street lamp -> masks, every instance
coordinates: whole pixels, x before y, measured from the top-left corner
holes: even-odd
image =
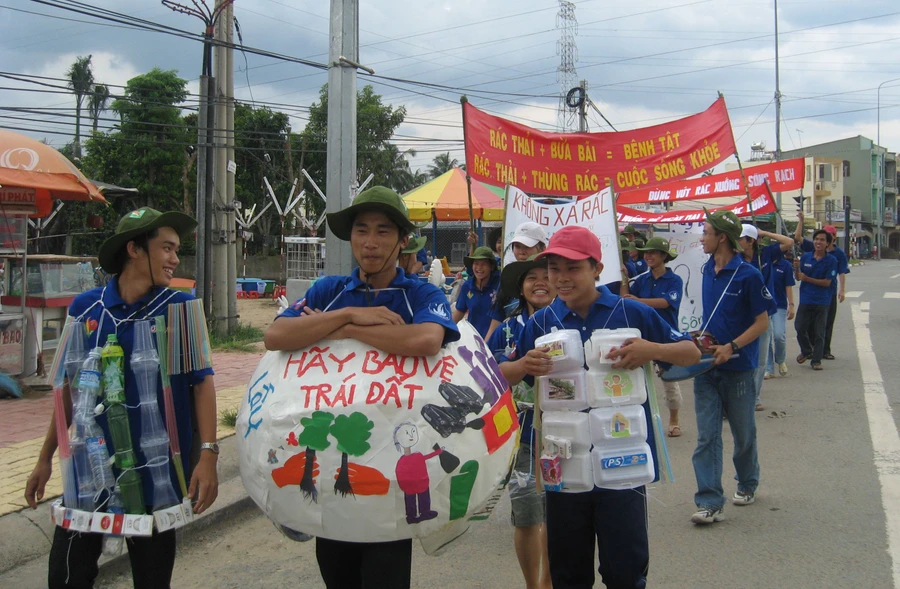
[[[878,232],[876,236],[877,255],[877,259],[881,260],[882,250],[882,242],[884,203],[884,188],[883,184],[884,170],[884,152],[881,155],[881,162],[882,186],[879,195],[878,203],[879,210],[877,211],[878,219]],[[880,91],[883,86],[891,82],[900,81],[900,77],[884,81],[877,87],[877,120],[876,143],[880,148]]]

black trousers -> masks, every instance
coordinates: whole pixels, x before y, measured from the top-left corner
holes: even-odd
[[[795,326],[799,346],[803,355],[811,358],[813,364],[820,363],[824,354],[825,334],[829,306],[806,304],[801,303],[798,308],[795,320]]]
[[[831,302],[828,309],[827,316],[826,330],[824,344],[824,349],[823,354],[828,355],[832,353],[831,350],[832,335],[835,321],[838,302],[837,301],[837,295],[836,293],[832,295]]]
[[[360,543],[337,541],[316,537],[316,555],[319,568],[327,589],[409,589],[411,581],[412,539],[389,542]]]
[[[49,559],[48,582],[49,588],[91,589],[98,574],[98,561],[102,551],[103,534],[70,532],[56,526]],[[174,529],[145,538],[138,537],[126,539],[135,589],[169,589],[176,553],[176,537]]]
[[[649,565],[649,552],[646,492],[644,486],[630,490],[613,490],[597,489],[584,493],[546,492],[546,512],[550,574],[554,589],[586,589],[594,586],[594,557],[595,537],[599,550],[599,573],[607,589],[645,589]]]

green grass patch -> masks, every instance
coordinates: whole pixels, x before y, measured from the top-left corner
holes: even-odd
[[[231,427],[235,427],[237,422],[238,410],[237,408],[233,408],[229,409],[225,409],[220,412],[220,423],[224,426]]]
[[[210,341],[213,350],[220,351],[230,351],[251,352],[256,351],[255,345],[263,340],[263,331],[258,328],[243,324],[238,324],[237,328],[231,333],[225,336],[220,337],[210,333]]]

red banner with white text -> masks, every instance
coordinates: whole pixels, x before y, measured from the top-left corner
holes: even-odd
[[[720,97],[704,112],[659,125],[619,132],[581,133],[546,133],[484,112],[464,101],[463,114],[467,171],[471,177],[495,186],[515,185],[527,193],[558,196],[577,196],[593,194],[613,183],[616,191],[646,188],[697,175],[723,161],[735,152],[733,135],[724,99]]]
[[[725,173],[669,183],[651,188],[620,192],[617,196],[617,205],[622,205],[690,200],[734,196],[741,196],[746,194],[740,170],[734,170]],[[765,191],[765,183],[768,182],[771,193],[803,189],[804,180],[803,176],[804,158],[796,158],[788,160],[744,168],[751,194],[754,197]]]
[[[626,207],[616,206],[617,224],[649,224],[672,223],[689,223],[705,221],[706,215],[705,210],[676,210],[659,213],[647,212]],[[751,214],[767,214],[776,212],[777,208],[767,191],[754,198],[752,202],[753,210],[751,211],[745,198],[735,204],[707,210],[714,212],[721,210],[730,210],[740,217],[751,216]]]

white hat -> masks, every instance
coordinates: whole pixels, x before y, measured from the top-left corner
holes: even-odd
[[[534,247],[539,243],[548,244],[548,239],[545,232],[541,226],[532,222],[527,222],[522,224],[516,229],[515,233],[510,241],[510,246],[514,243],[520,243],[526,247]]]
[[[754,225],[750,224],[742,224],[742,231],[740,237],[748,237],[758,241],[758,229]]]

